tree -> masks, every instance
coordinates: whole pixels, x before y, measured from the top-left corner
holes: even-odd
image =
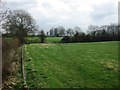
[[[68,28],[66,31],[67,35],[69,36],[73,36],[74,34],[74,32],[72,28]]]
[[[51,28],[50,31],[50,36],[54,36],[54,28]]]
[[[33,32],[37,30],[36,25],[31,15],[27,12],[23,10],[14,10],[16,11],[12,11],[12,13],[10,13],[7,17],[7,19],[3,25],[3,28],[8,32],[14,35],[16,36],[14,37],[17,37],[21,43],[22,45],[24,43],[25,39],[24,39],[26,35],[30,34],[31,33],[35,33]]]
[[[10,10],[6,7],[6,3],[1,1],[1,0],[0,1],[0,25],[2,21],[3,22],[6,18],[7,16],[10,12]]]
[[[68,43],[72,42],[72,37],[68,36],[64,36],[61,40],[62,43]]]
[[[65,36],[65,28],[63,26],[59,26],[55,28],[51,28],[50,31],[49,31],[51,36],[58,36],[56,37],[61,36]]]
[[[40,32],[40,37],[41,41],[40,39],[41,43],[43,43],[45,42],[45,34],[43,30]]]
[[[73,30],[76,32],[77,30],[78,33],[82,32],[80,27],[76,26],[75,26]]]
[[[91,31],[95,31],[100,27],[96,25],[91,25],[87,27],[89,28],[88,29]]]
[[[59,36],[64,36],[65,34],[65,28],[62,26],[61,26],[57,27],[57,28]]]
[[[46,33],[47,37],[49,34],[48,30]]]
[[[90,25],[89,27],[88,25],[88,30],[89,28],[88,33],[89,33],[95,36],[96,32],[99,28],[99,26],[95,25]]]
[[[2,2],[2,0],[0,0],[0,31],[1,35],[3,31],[2,29],[2,25],[5,21],[7,16],[10,12],[10,9],[6,7],[8,6],[5,6],[8,4],[6,2]]]
[[[88,27],[88,34],[90,34],[91,38],[90,42],[91,41],[96,41],[96,34],[100,33],[102,31],[98,29],[100,29],[100,27],[96,25],[91,25],[89,26]]]
[[[55,28],[54,30],[54,34],[56,37],[59,36],[58,33],[58,28]]]

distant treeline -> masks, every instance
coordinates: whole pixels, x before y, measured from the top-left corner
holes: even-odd
[[[11,38],[15,37],[15,35],[10,33],[6,33],[2,34],[2,37],[5,38]],[[40,37],[42,35],[40,34],[30,34],[25,37]],[[47,37],[54,37],[56,36],[44,35]],[[58,37],[59,37],[59,36],[58,35]]]
[[[88,27],[88,31],[86,33],[81,31],[81,28],[80,27],[76,27],[72,29],[72,28],[65,29],[65,28],[61,26],[54,28],[50,29],[47,33],[46,31],[46,37],[63,37],[61,41],[61,42],[65,43],[74,42],[92,42],[96,41],[94,42],[101,41],[116,41],[120,40],[120,38],[118,37],[120,33],[120,29],[119,28],[120,26],[116,24],[112,24],[108,25],[104,25],[100,26],[95,25],[91,25]],[[25,37],[40,37],[41,34],[39,30],[38,32],[40,33],[34,34],[36,33],[32,34],[29,34]],[[6,33],[1,36],[9,38],[14,36],[15,35],[8,33]]]
[[[105,25],[100,27],[93,25],[89,26],[88,29],[89,27],[89,32],[88,33],[80,32],[76,31],[76,34],[73,36],[64,36],[62,40],[60,41],[64,43],[80,42],[93,42],[108,41],[119,41],[120,39],[119,37],[120,33],[120,29],[119,28],[120,26],[114,24],[112,25]]]

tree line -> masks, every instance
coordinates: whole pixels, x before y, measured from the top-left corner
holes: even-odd
[[[68,36],[73,36],[75,34],[75,30],[76,31],[80,32],[81,30],[81,28],[77,26],[72,29],[73,28],[68,28],[66,29],[62,26],[57,26],[59,27],[52,28],[48,31],[47,31],[46,35],[49,36],[62,37],[67,35]]]
[[[100,26],[94,25],[90,25],[88,28],[88,32],[87,33],[83,32],[81,32],[75,31],[77,32],[73,35],[75,36],[64,36],[62,40],[60,41],[63,42],[67,43],[72,42],[93,42],[108,41],[119,41],[120,39],[119,37],[120,29],[119,30],[120,25],[115,24],[111,24],[109,25],[104,25]]]

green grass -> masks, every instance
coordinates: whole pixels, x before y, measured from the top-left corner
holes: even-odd
[[[26,60],[25,64],[26,74],[26,78],[28,86],[32,88],[32,87],[59,88],[79,87],[80,88],[100,88],[107,87],[105,88],[113,87],[117,87],[118,83],[118,75],[120,75],[118,71],[118,42],[96,42],[92,43],[78,43],[58,44],[35,44],[25,45],[25,54]]]
[[[62,37],[47,37],[46,39],[46,43],[47,42],[57,43],[61,41]]]
[[[57,43],[61,41],[62,37],[46,37],[45,40],[46,43]],[[26,40],[26,44],[35,43],[40,43],[40,38],[38,37],[27,37]]]

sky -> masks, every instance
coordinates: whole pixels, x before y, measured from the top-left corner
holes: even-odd
[[[36,22],[39,26],[39,28],[41,28],[47,31],[54,27],[61,26],[65,27],[66,28],[74,28],[75,26],[79,26],[82,30],[83,31],[87,31],[89,25],[104,25],[112,23],[118,23],[118,1],[120,0],[4,0],[7,2],[7,6],[11,9],[24,9],[30,13],[36,21]]]

